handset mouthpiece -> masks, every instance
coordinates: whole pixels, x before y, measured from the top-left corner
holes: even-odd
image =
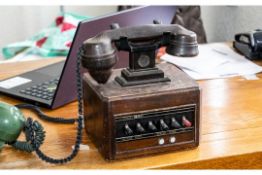
[[[81,50],[81,55],[82,67],[87,68],[90,74],[98,83],[102,83],[103,84],[107,82],[112,72],[111,70],[114,65],[116,64],[117,60],[116,50],[115,49],[111,43],[111,40],[104,38],[100,40],[94,39],[93,38],[86,40],[83,44]]]

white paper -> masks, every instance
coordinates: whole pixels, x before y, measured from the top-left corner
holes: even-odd
[[[9,89],[25,84],[31,82],[32,80],[26,78],[20,77],[16,76],[18,77],[11,78],[0,82],[0,87],[4,88],[5,89]]]
[[[226,58],[222,57],[221,58],[221,53],[215,52],[210,49],[206,47],[199,46],[199,53],[197,56],[193,57],[182,57],[174,56],[167,54],[163,55],[161,58],[161,59],[166,61],[177,65],[182,68],[186,68],[192,71],[199,72],[209,72],[213,70],[216,67],[228,61]]]
[[[255,64],[247,59],[243,56],[237,53],[231,48],[227,45],[223,43],[215,43],[209,44],[199,45],[199,55],[195,57],[188,58],[184,58],[173,56],[167,54],[162,56],[161,59],[171,63],[175,64],[184,70],[188,75],[197,80],[208,79],[223,78],[237,76],[251,75],[257,73],[262,72],[262,67]],[[181,61],[182,58],[185,61]]]
[[[242,76],[247,80],[260,80],[258,79],[260,78],[255,75],[244,75],[246,76]]]

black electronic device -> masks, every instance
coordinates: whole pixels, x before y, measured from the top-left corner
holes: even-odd
[[[256,30],[244,33],[240,33],[235,35],[235,41],[233,42],[233,46],[236,50],[242,54],[247,58],[251,60],[260,59],[262,58],[262,32],[261,28]]]

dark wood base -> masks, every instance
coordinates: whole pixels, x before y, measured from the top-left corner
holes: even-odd
[[[92,79],[88,73],[84,74],[83,78],[85,115],[85,128],[89,136],[105,159],[113,160],[166,152],[193,148],[199,146],[199,129],[200,107],[200,90],[196,82],[179,69],[172,65],[168,64],[159,64],[158,66],[171,81],[125,87],[121,86],[113,79],[121,74],[121,70],[114,70],[114,73],[106,84],[98,84]],[[175,127],[172,122],[174,118],[181,127]],[[154,124],[155,130],[149,127],[150,122]]]

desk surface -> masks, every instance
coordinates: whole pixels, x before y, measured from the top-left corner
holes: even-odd
[[[259,80],[247,80],[241,77],[203,81],[198,81],[202,91],[201,138],[199,147],[195,149],[186,151],[169,153],[112,162],[108,162],[103,159],[85,133],[83,136],[83,144],[90,146],[90,150],[81,150],[75,159],[70,163],[63,165],[52,165],[42,162],[35,153],[30,154],[19,151],[7,146],[0,153],[0,169],[29,168],[39,168],[102,169],[167,169],[178,168],[185,169],[236,168],[262,168],[262,104],[262,75],[258,75]],[[45,142],[40,149],[52,157],[60,158],[66,156],[70,153],[75,140],[76,125],[54,124],[39,120],[43,124],[47,134]],[[59,59],[53,59],[49,60],[33,61],[25,63],[18,63],[0,64],[0,79],[8,77],[45,65],[59,61]],[[74,102],[61,108],[52,111],[44,110],[48,115],[69,117],[77,115],[77,104]],[[0,95],[0,101],[4,101],[13,104],[21,103],[19,101]],[[24,110],[25,115],[37,118],[32,112]],[[23,135],[19,139],[23,140]]]

